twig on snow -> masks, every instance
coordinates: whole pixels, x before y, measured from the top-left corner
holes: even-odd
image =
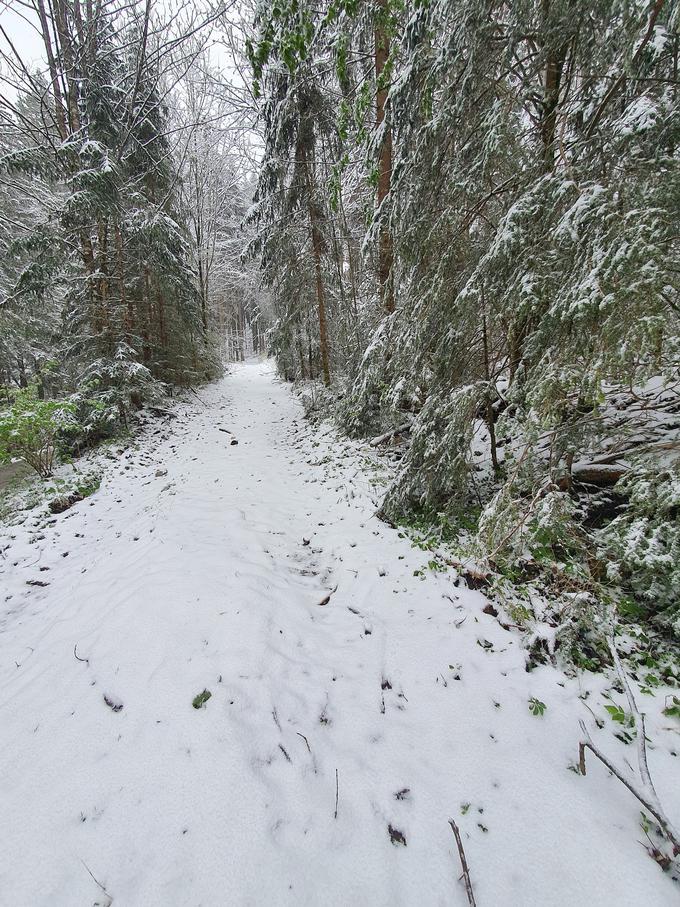
[[[283,754],[287,762],[291,763],[292,761],[290,756],[287,751],[282,744],[279,743],[279,748]]]
[[[616,671],[624,689],[630,709],[634,717],[637,729],[637,743],[638,763],[641,785],[634,778],[628,777],[610,761],[606,755],[602,753],[592,739],[583,721],[580,724],[583,736],[579,746],[579,770],[582,775],[586,775],[585,750],[589,749],[624,785],[656,819],[661,829],[673,847],[674,856],[680,855],[680,837],[667,817],[658,797],[652,781],[647,762],[644,714],[640,714],[629,683],[621,663],[614,641],[610,638],[609,645]]]
[[[94,875],[82,858],[81,857],[81,862],[84,867],[90,876],[96,884],[107,897],[109,900],[107,907],[111,907],[111,904],[113,904],[113,898],[108,892],[106,888]]]
[[[649,772],[646,751],[644,716],[639,711],[627,677],[624,671],[613,639],[611,637],[608,642],[616,671],[624,689],[631,712],[634,717],[637,726],[639,722],[637,738],[637,747],[639,771],[643,784],[653,794],[654,798],[659,801]]]
[[[338,770],[337,767],[335,771],[336,785],[335,810],[334,817],[337,821],[338,815],[338,811],[339,789],[339,785]]]
[[[470,907],[476,907],[476,903],[475,899],[468,865],[459,829],[457,825],[453,819],[449,819],[449,823],[451,827],[456,840],[458,850],[462,869],[462,874],[461,878],[463,878]]]
[[[311,749],[308,740],[305,735],[301,734],[300,732],[296,732],[296,734],[302,738],[304,740],[308,750],[311,756]]]
[[[89,659],[87,658],[80,658],[77,652],[77,642],[74,646],[73,653],[76,659],[80,662],[89,664]]]
[[[189,386],[189,390],[193,393],[202,405],[207,408],[207,405],[193,388]]]

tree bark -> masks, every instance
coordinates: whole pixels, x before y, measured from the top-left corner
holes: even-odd
[[[313,204],[310,204],[310,215],[314,261],[318,311],[320,347],[322,371],[324,383],[328,386],[330,385],[330,374],[325,306],[325,295],[322,270],[322,259],[321,255],[322,243],[321,235],[315,217]]]
[[[55,106],[55,118],[60,136],[63,142],[67,136],[67,124],[62,95],[48,21],[43,0],[37,0],[37,6],[43,41],[45,48]]]
[[[385,124],[383,139],[379,148],[378,167],[377,206],[379,211],[390,191],[391,185],[393,147],[391,127],[386,122],[386,110],[388,91],[383,75],[390,53],[390,40],[387,21],[388,9],[388,0],[378,0],[378,10],[374,33],[375,49],[376,105],[376,123],[378,130]],[[393,261],[393,242],[390,229],[384,210],[380,215],[378,250],[378,273],[382,305],[389,314],[395,310],[394,292],[392,279]]]
[[[544,85],[541,120],[540,127],[544,170],[547,174],[554,169],[555,159],[555,139],[560,90],[561,83],[568,46],[568,42],[564,42],[559,48],[548,48],[544,76]],[[543,0],[544,26],[548,28],[551,0]]]
[[[302,140],[299,144],[297,155],[304,169],[306,184],[307,205],[311,231],[312,248],[314,263],[319,330],[320,353],[323,379],[326,385],[330,386],[330,372],[324,284],[322,266],[323,239],[319,224],[319,212],[315,202],[315,182],[312,169],[308,159],[307,148]]]

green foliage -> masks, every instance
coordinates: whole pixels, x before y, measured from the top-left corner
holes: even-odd
[[[534,716],[543,716],[544,713],[547,707],[545,703],[534,697],[533,697],[528,701],[529,709]]]
[[[76,407],[71,401],[39,400],[36,387],[33,385],[17,392],[10,407],[0,411],[0,462],[8,463],[14,458],[23,458],[42,478],[51,477],[56,456],[62,439],[75,429],[74,415]]]
[[[627,727],[635,727],[635,722],[633,716],[626,713],[620,706],[614,704],[612,705],[605,705],[605,709],[611,717],[613,721]]]
[[[83,473],[77,471],[63,478],[54,478],[45,489],[48,508],[53,513],[61,513],[80,501],[94,494],[99,488],[101,484],[101,474],[97,471],[87,471]]]
[[[673,695],[672,697],[668,697],[666,705],[663,710],[663,714],[667,717],[671,717],[680,718],[680,697]]]
[[[606,560],[608,578],[636,601],[643,614],[680,637],[680,465],[667,470],[638,468],[622,479],[616,488],[628,498],[629,504],[624,513],[617,517],[596,534],[602,558]]]

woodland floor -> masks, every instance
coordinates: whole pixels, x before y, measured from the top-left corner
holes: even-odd
[[[619,741],[603,707],[606,678],[588,673],[572,678],[547,665],[527,674],[520,636],[484,612],[484,596],[426,568],[428,556],[375,518],[377,469],[366,448],[306,422],[299,403],[266,363],[252,361],[176,407],[177,419],[152,425],[128,448],[111,448],[101,490],[64,513],[48,519],[33,513],[0,537],[0,670],[1,902],[12,907],[111,904],[117,907],[229,907],[278,905],[464,907],[467,902],[449,816],[460,825],[479,907],[662,905],[676,903],[679,890],[646,853],[637,800],[593,758],[585,778],[567,769],[578,759],[579,719],[585,719],[596,741],[618,764],[635,763],[634,748]],[[641,702],[648,714],[649,760],[657,790],[671,818],[680,816],[680,739],[663,715],[663,691]],[[579,695],[589,691],[589,708],[608,721],[600,731]],[[194,709],[191,700],[205,689],[213,693],[203,709]],[[530,713],[531,696],[548,706],[541,717]]]

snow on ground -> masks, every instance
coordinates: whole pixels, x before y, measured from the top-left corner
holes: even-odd
[[[636,754],[614,738],[611,721],[600,731],[578,695],[588,685],[590,707],[602,716],[602,678],[569,679],[550,666],[527,673],[520,638],[483,612],[483,595],[456,585],[453,573],[417,575],[429,558],[377,519],[365,449],[305,423],[299,404],[266,363],[249,362],[201,393],[202,400],[179,404],[175,422],[149,430],[111,466],[99,492],[59,516],[40,532],[33,516],[1,539],[0,683],[2,843],[0,901],[12,907],[109,904],[119,907],[238,907],[248,905],[346,905],[442,907],[467,903],[449,816],[460,824],[479,907],[658,905],[676,903],[678,890],[643,850],[637,801],[592,758],[586,778],[567,770],[577,759],[578,720],[585,717],[597,742],[621,764]],[[662,700],[645,698],[653,749],[648,756],[658,792],[671,818],[680,816],[678,735],[660,715]],[[213,694],[203,709],[193,709],[192,699],[205,688]],[[548,706],[542,717],[530,714],[531,696]]]

